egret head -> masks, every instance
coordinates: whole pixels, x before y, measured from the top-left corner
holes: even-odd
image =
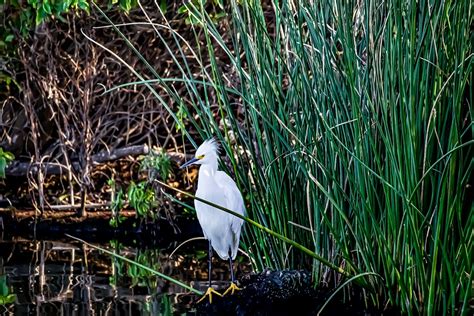
[[[182,169],[191,165],[196,164],[204,165],[205,164],[217,164],[219,146],[215,139],[211,138],[203,142],[198,148],[195,154],[195,157],[184,164],[179,168]]]

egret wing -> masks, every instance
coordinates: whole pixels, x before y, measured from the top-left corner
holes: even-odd
[[[227,202],[225,207],[243,216],[245,215],[245,208],[243,199],[242,195],[233,179],[223,171],[217,171],[215,178],[217,184],[222,191],[225,195],[225,199]],[[229,223],[231,228],[232,234],[232,247],[231,245],[232,258],[235,258],[237,252],[240,236],[241,227],[243,223],[243,220],[231,214],[227,214],[228,216],[228,225]]]
[[[215,178],[216,182],[220,189],[224,192],[226,199],[227,203],[226,207],[231,210],[241,215],[245,216],[245,209],[242,195],[233,179],[223,171],[217,171]],[[239,219],[234,216],[231,217]]]

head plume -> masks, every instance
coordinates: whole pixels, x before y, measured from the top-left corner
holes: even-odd
[[[208,139],[201,144],[198,148],[196,152],[196,155],[215,154],[217,157],[219,154],[220,146],[218,142],[215,137],[211,137],[213,138]]]

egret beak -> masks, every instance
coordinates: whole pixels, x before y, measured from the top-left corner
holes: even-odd
[[[179,167],[179,169],[183,169],[193,164],[197,161],[199,161],[199,159],[197,158],[193,158],[187,162]]]

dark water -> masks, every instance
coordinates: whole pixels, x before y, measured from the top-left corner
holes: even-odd
[[[5,240],[0,239],[0,314],[5,315],[195,315],[193,303],[197,298],[188,291],[149,272],[78,242],[65,238],[58,240],[35,240],[20,238],[12,238]],[[92,244],[110,250],[173,277],[198,289],[203,290],[207,289],[207,246],[204,240],[190,242],[181,248],[170,258],[170,254],[178,246],[178,242],[171,242],[167,245],[156,246],[134,245],[133,240],[103,240]],[[223,287],[228,286],[229,272],[226,263],[216,259],[214,263],[213,280],[221,280],[214,283]]]

